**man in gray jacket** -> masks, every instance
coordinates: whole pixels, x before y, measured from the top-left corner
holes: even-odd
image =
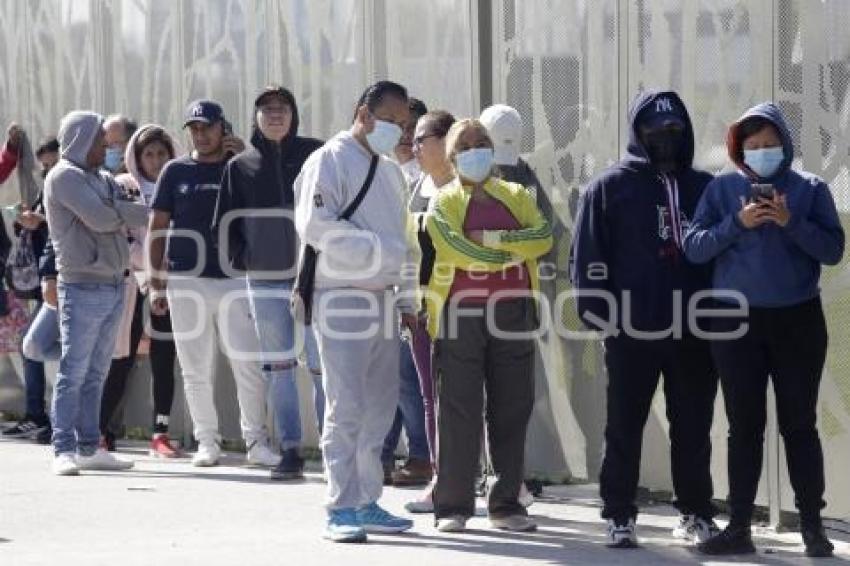
[[[81,469],[128,469],[133,463],[120,460],[98,447],[101,392],[113,351],[116,331],[122,310],[129,255],[127,228],[145,225],[148,213],[147,206],[123,200],[120,190],[110,175],[101,170],[106,150],[102,116],[92,112],[74,111],[64,117],[60,125],[59,138],[61,159],[47,177],[44,190],[47,218],[56,255],[62,350],[53,399],[53,444],[55,456],[53,468],[56,475],[77,475]]]

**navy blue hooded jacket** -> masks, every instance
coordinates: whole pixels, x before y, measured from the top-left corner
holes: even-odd
[[[712,178],[711,174],[693,169],[694,139],[692,124],[684,104],[675,92],[644,91],[633,100],[629,113],[630,133],[626,157],[603,172],[587,186],[580,201],[571,253],[571,277],[574,288],[578,291],[578,315],[592,329],[623,329],[627,322],[630,329],[651,332],[668,330],[673,322],[675,291],[682,291],[678,307],[686,317],[688,301],[694,292],[709,288],[711,277],[710,265],[697,266],[687,261],[674,236],[674,226],[678,224],[681,236],[687,230],[703,191]],[[651,162],[639,136],[638,123],[661,109],[672,110],[685,123],[685,134],[679,158],[680,167],[672,174],[678,187],[680,222],[673,222],[665,177]],[[596,296],[601,292],[611,298],[607,301]],[[630,304],[623,299],[628,294]]]
[[[738,171],[719,176],[709,185],[698,208],[693,224],[685,239],[685,250],[689,259],[696,262],[714,261],[714,285],[716,289],[738,291],[746,297],[750,306],[771,308],[795,305],[818,296],[821,264],[836,265],[843,256],[845,237],[829,187],[823,180],[812,174],[791,170],[794,153],[792,140],[781,111],[773,103],[764,103],[749,109],[730,129],[727,144],[731,159],[739,167]],[[743,163],[742,139],[738,129],[744,120],[760,116],[774,124],[780,134],[785,158],[777,172],[771,178],[761,179]],[[767,223],[749,231],[739,222],[738,213],[750,196],[753,181],[772,184],[778,193],[786,196],[791,218],[785,229],[774,223]]]

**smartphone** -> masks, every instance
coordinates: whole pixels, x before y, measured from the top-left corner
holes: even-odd
[[[750,198],[752,202],[758,202],[764,199],[773,200],[776,192],[775,188],[772,184],[754,183],[751,188]]]
[[[233,129],[232,125],[228,120],[224,119],[223,122],[223,131],[224,137],[229,137],[233,136]],[[235,153],[232,151],[228,151],[224,154],[226,158],[229,159],[235,156]]]

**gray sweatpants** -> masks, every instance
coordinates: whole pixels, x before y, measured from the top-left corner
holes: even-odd
[[[328,495],[326,505],[328,509],[355,508],[375,502],[382,496],[383,472],[380,457],[384,439],[390,428],[398,403],[400,375],[397,319],[388,292],[348,290],[316,290],[314,301],[314,325],[322,366],[326,408],[321,444],[328,481]]]

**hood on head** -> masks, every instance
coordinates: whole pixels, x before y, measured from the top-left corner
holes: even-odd
[[[733,163],[742,171],[753,179],[759,177],[744,163],[743,142],[740,133],[741,124],[750,118],[761,117],[772,123],[778,132],[782,143],[784,158],[778,170],[771,179],[775,178],[789,169],[794,157],[793,140],[782,112],[778,106],[772,102],[763,102],[749,109],[729,127],[726,140],[728,154]]]
[[[137,183],[141,183],[145,180],[140,170],[140,165],[136,159],[135,150],[135,146],[138,139],[146,130],[153,128],[159,128],[165,130],[165,128],[157,124],[148,123],[141,126],[135,131],[129,140],[125,151],[124,162],[128,172]],[[177,141],[177,138],[166,131],[166,135],[171,142],[175,153],[174,158],[183,154],[183,149]]]
[[[265,88],[260,92],[255,100],[253,116],[252,117],[252,132],[251,141],[254,146],[261,150],[265,150],[271,146],[271,143],[262,135],[257,122],[256,114],[259,108],[259,104],[264,97],[272,95],[280,95],[292,109],[292,118],[290,127],[288,132],[281,143],[281,149],[285,149],[297,135],[300,121],[297,104],[294,95],[287,89],[281,86],[274,85]]]
[[[631,160],[649,163],[649,156],[640,138],[638,127],[643,120],[650,119],[654,113],[674,114],[685,123],[685,145],[682,149],[683,166],[690,167],[693,162],[695,144],[692,123],[687,108],[677,93],[673,91],[665,91],[647,90],[641,92],[634,97],[631,103],[628,114],[629,128],[629,136],[627,151]]]
[[[58,138],[60,145],[60,157],[72,162],[81,167],[87,168],[87,156],[98,133],[102,128],[104,117],[92,111],[72,111],[61,120]]]

